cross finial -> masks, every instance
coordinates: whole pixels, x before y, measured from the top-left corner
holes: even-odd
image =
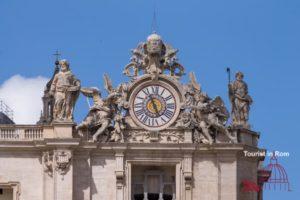
[[[154,8],[152,21],[151,28],[152,33],[156,33],[157,31],[157,18],[156,14],[157,16],[156,11],[156,4],[154,4]]]
[[[61,55],[57,49],[56,52],[53,54],[56,58],[55,63],[56,67],[55,71],[56,71],[60,68],[58,68],[59,63],[59,59]]]
[[[56,51],[53,55],[56,57],[56,61],[58,61],[60,56],[61,56],[61,55],[57,49]]]

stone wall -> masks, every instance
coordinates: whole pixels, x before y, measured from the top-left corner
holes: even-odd
[[[209,155],[197,154],[194,156],[193,169],[194,184],[193,191],[193,199],[210,200],[218,200],[218,171],[217,160],[216,155]]]
[[[217,145],[212,148],[208,148],[204,146],[197,146],[176,144],[170,145],[157,145],[143,144],[128,146],[115,144],[111,144],[104,146],[96,146],[89,144],[78,145],[73,151],[73,156],[70,169],[63,175],[59,174],[54,168],[53,174],[49,175],[43,167],[42,159],[42,155],[47,149],[42,147],[14,148],[4,150],[0,151],[0,183],[17,182],[20,186],[20,200],[63,200],[67,199],[80,200],[121,200],[125,199],[130,200],[130,192],[134,188],[129,188],[131,181],[138,181],[139,176],[142,177],[142,173],[147,169],[153,169],[167,171],[168,176],[173,178],[165,180],[168,182],[175,180],[176,184],[176,200],[183,200],[257,200],[257,194],[253,192],[247,193],[242,193],[241,182],[245,179],[250,180],[255,182],[257,177],[257,160],[246,158],[240,155],[245,147],[241,145]],[[118,190],[117,171],[123,171],[122,165],[124,165],[125,175],[122,187]],[[115,158],[121,155],[121,148],[124,153],[124,161],[119,159],[119,165]],[[171,190],[166,192],[168,195]],[[134,179],[132,176],[137,175]]]
[[[91,175],[91,159],[89,155],[90,154],[84,155],[76,155],[75,153],[73,160],[73,200],[90,200],[90,195]]]
[[[257,183],[257,165],[258,165],[257,161],[254,160],[256,159],[250,159],[240,158],[238,161],[237,175],[238,179],[238,184],[239,182],[238,188],[239,190],[238,195],[238,199],[249,200],[257,199],[257,193],[255,192],[243,192],[242,190],[242,186],[241,184],[243,180],[247,180]]]
[[[20,199],[25,200],[39,200],[43,199],[43,170],[40,159],[42,155],[38,152],[14,151],[0,151],[0,184],[3,183],[12,181],[15,182],[20,182],[20,190],[21,191]]]
[[[102,155],[94,155],[91,159],[91,164],[92,168],[91,172],[92,176],[91,183],[91,196],[92,196],[91,200],[101,200],[116,199],[116,180],[115,173],[116,165],[115,158],[116,157],[107,155],[108,156]]]

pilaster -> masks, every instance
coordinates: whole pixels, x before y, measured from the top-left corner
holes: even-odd
[[[73,176],[72,155],[72,151],[67,149],[60,149],[54,151],[54,163],[55,167],[54,174],[54,186],[55,184],[54,190],[54,194],[55,200],[65,200],[67,199],[72,200],[73,198]]]
[[[192,163],[193,162],[192,160],[193,156],[192,153],[186,153],[184,154],[183,163],[183,168],[184,186],[185,200],[192,200],[192,180],[193,182]]]
[[[45,146],[46,150],[42,153],[42,161],[44,172],[44,200],[73,200],[73,147],[80,145],[79,144],[79,139],[72,138],[73,134],[73,128],[74,124],[66,122],[67,123],[54,123],[47,127],[47,136],[45,139]]]
[[[229,153],[222,153],[218,154],[218,166],[219,176],[218,174],[219,184],[219,199],[226,200],[237,200],[238,193],[237,188],[238,187],[237,180],[237,163],[236,152],[231,152],[233,153],[227,152]]]
[[[124,200],[124,188],[125,180],[124,163],[124,149],[120,148],[122,149],[117,149],[115,150],[116,168],[115,172],[116,178],[116,200]]]

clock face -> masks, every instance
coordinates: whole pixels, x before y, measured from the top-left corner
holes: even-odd
[[[178,100],[176,97],[176,93],[171,88],[166,86],[162,84],[149,84],[140,88],[134,95],[131,106],[131,110],[133,115],[134,115],[133,119],[140,125],[149,130],[159,130],[164,128],[172,123],[175,119],[179,109],[177,103],[178,105]]]

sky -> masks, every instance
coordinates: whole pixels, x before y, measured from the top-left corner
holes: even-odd
[[[162,37],[165,42],[179,49],[178,57],[188,72],[194,71],[204,91],[212,97],[219,95],[225,100],[228,107],[226,67],[230,67],[233,72],[243,71],[254,103],[251,109],[250,120],[253,130],[261,133],[259,146],[270,151],[275,150],[289,153],[290,157],[280,157],[279,161],[287,171],[293,192],[275,191],[265,191],[265,199],[279,200],[286,199],[295,199],[299,196],[300,180],[298,169],[300,164],[299,153],[299,137],[300,61],[300,0],[294,0],[190,0],[183,1],[177,0],[88,0],[53,0],[49,1],[31,0],[22,1],[12,0],[0,0],[0,98],[5,100],[8,105],[14,109],[15,119],[18,123],[33,123],[38,120],[42,104],[40,98],[46,81],[51,77],[55,58],[52,54],[57,50],[61,51],[62,57],[70,61],[72,71],[80,79],[83,86],[96,86],[103,90],[103,74],[108,73],[115,85],[127,80],[122,74],[123,67],[129,62],[131,49],[146,38],[152,31],[151,27],[154,10],[156,10],[157,25],[156,30]],[[76,106],[75,119],[79,123],[89,111],[86,100],[81,96]],[[266,165],[270,158],[266,157]]]

